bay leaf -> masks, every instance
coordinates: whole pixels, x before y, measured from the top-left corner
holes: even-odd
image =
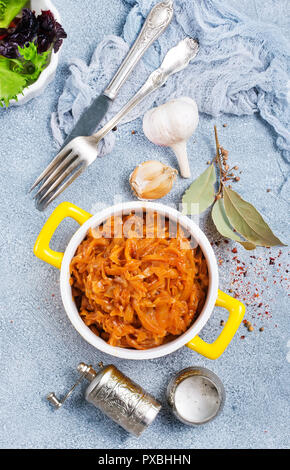
[[[213,203],[215,198],[215,194],[214,185],[216,181],[216,174],[215,169],[213,164],[211,164],[190,186],[186,191],[183,196],[182,201],[183,207],[182,213],[187,214],[195,215],[203,212]]]
[[[224,187],[224,205],[226,214],[232,226],[244,237],[249,241],[257,245],[264,246],[269,246],[284,245],[274,234],[263,218],[253,205],[241,198],[239,194],[227,187]]]
[[[243,241],[239,235],[235,232],[233,230],[225,211],[223,199],[218,199],[215,203],[212,210],[212,218],[215,225],[219,233],[223,236],[230,239],[239,242],[246,250],[251,250],[256,248],[255,244],[247,241]]]

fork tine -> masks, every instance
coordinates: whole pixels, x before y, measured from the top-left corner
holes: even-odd
[[[38,195],[37,199],[40,205],[43,201],[52,194],[55,190],[57,191],[58,186],[80,165],[81,161],[80,157],[77,156],[75,160],[73,160],[61,174],[43,191],[45,192],[40,192],[39,197]]]
[[[83,163],[81,167],[74,173],[58,188],[56,192],[54,192],[50,198],[47,201],[43,200],[40,204],[38,200],[37,202],[37,207],[39,210],[43,210],[60,194],[81,174],[85,169],[87,165]]]
[[[45,180],[37,192],[33,197],[33,198],[37,198],[43,192],[45,188],[56,180],[63,170],[65,170],[69,165],[77,156],[75,153],[71,152],[64,158],[60,164],[56,166],[56,167],[52,172]]]
[[[68,156],[71,151],[71,146],[70,148],[69,144],[63,148],[56,156],[41,174],[35,181],[29,190],[29,193],[45,178],[50,175],[50,174],[58,163],[64,158]]]

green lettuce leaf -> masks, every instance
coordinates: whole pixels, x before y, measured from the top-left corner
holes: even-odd
[[[37,80],[40,74],[46,66],[48,61],[48,57],[51,51],[47,51],[40,54],[37,51],[37,46],[32,42],[27,46],[22,47],[24,48],[18,47],[19,52],[25,61],[22,61],[17,59],[11,60],[13,61],[17,60],[17,64],[21,70],[21,74],[26,78],[27,84],[31,84]]]
[[[1,107],[9,105],[10,100],[17,99],[17,94],[22,93],[23,89],[35,82],[38,78],[40,74],[47,64],[48,58],[50,52],[48,51],[41,54],[37,54],[37,48],[35,44],[31,42],[28,46],[18,48],[21,57],[18,59],[8,59],[0,56],[0,105]]]
[[[26,81],[24,77],[10,70],[10,59],[5,59],[0,57],[0,106],[3,107],[3,105],[8,106],[11,99],[17,99],[17,95],[22,92],[26,85]]]
[[[15,18],[28,1],[26,0],[0,0],[0,28],[6,28],[10,25],[11,21]]]

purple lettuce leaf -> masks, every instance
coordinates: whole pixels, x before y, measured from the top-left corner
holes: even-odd
[[[0,55],[12,59],[18,58],[19,56],[18,46],[22,47],[32,42],[36,42],[38,54],[48,51],[52,47],[55,53],[57,52],[62,44],[63,40],[67,35],[62,27],[55,19],[50,10],[42,11],[42,13],[36,17],[35,12],[26,8],[22,10],[22,18],[16,22],[15,26],[10,27],[6,29],[1,29],[0,51]]]
[[[39,53],[46,52],[52,45],[54,52],[58,51],[63,41],[63,39],[67,37],[67,35],[62,27],[55,19],[51,11],[47,10],[48,11],[42,11],[42,14],[37,17],[38,25],[37,44]]]

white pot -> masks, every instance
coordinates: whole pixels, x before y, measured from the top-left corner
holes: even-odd
[[[52,51],[49,62],[46,67],[41,73],[39,77],[36,82],[29,86],[25,88],[21,94],[17,95],[18,100],[12,100],[9,102],[9,106],[18,106],[24,104],[34,98],[42,94],[45,88],[53,81],[57,67],[58,63],[59,50],[56,54]],[[60,16],[58,10],[54,6],[51,0],[30,0],[30,8],[35,11],[37,15],[41,14],[41,10],[50,10],[53,14],[56,20],[61,23]]]
[[[61,269],[60,278],[60,287],[63,304],[70,321],[83,338],[99,350],[114,356],[127,359],[152,359],[166,355],[185,345],[211,359],[215,359],[222,354],[232,339],[244,316],[245,308],[241,302],[218,290],[218,271],[216,259],[211,246],[206,236],[194,222],[173,208],[157,203],[136,201],[120,204],[105,209],[93,216],[74,205],[67,202],[61,203],[50,216],[40,233],[34,247],[34,254],[41,259]],[[138,350],[115,347],[110,345],[94,334],[81,318],[74,302],[72,295],[71,287],[69,283],[70,275],[69,266],[77,248],[85,237],[89,228],[96,227],[113,215],[129,214],[132,210],[137,210],[142,208],[157,212],[178,223],[190,233],[200,246],[206,259],[209,275],[209,288],[205,304],[199,316],[187,331],[169,343],[153,348],[145,350]],[[212,314],[215,305],[226,308],[229,312],[229,318],[218,338],[211,344],[204,342],[198,335]],[[82,225],[72,237],[64,253],[56,252],[49,248],[49,243],[56,229],[65,217],[72,217]]]

